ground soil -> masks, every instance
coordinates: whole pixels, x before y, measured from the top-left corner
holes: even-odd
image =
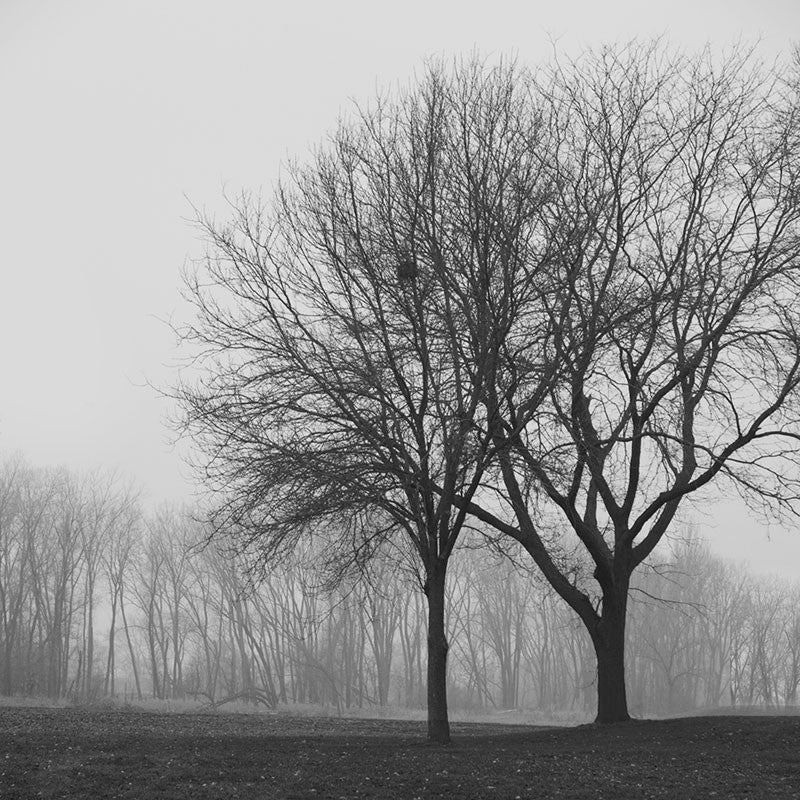
[[[454,725],[452,745],[428,745],[423,722],[295,717],[265,714],[170,714],[84,708],[8,708],[0,708],[0,798],[186,798],[573,798],[800,798],[800,717],[703,717],[560,729],[463,723]]]

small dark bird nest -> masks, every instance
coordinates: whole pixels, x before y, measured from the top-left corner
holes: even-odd
[[[397,273],[398,279],[402,281],[407,280],[414,280],[418,275],[418,268],[416,263],[413,259],[407,258],[400,261],[397,266]]]

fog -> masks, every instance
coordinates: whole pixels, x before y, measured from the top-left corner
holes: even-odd
[[[0,694],[89,702],[108,701],[153,709],[287,710],[295,713],[421,718],[425,707],[425,599],[402,551],[374,561],[365,575],[354,575],[328,590],[319,569],[328,545],[324,538],[309,541],[290,559],[266,573],[246,573],[244,561],[198,545],[204,533],[187,508],[145,513],[128,487],[109,476],[42,472],[13,461],[0,468],[0,588],[7,612],[0,623]],[[766,580],[714,555],[685,529],[680,540],[659,551],[634,584],[628,629],[627,681],[632,714],[646,717],[708,713],[796,711],[800,664],[800,582]],[[479,541],[472,536],[456,554],[448,586],[449,699],[454,718],[564,724],[588,721],[596,713],[595,657],[588,637],[577,618],[534,571],[515,569],[510,560],[468,548]]]
[[[685,49],[752,39],[767,61],[790,49],[800,18],[795,1],[678,3],[655,8],[636,2],[560,3],[543,11],[509,2],[486,6],[401,4],[384,13],[374,4],[169,3],[11,2],[0,8],[0,97],[6,121],[0,153],[4,288],[0,295],[3,384],[0,407],[2,589],[14,612],[3,620],[2,693],[102,698],[334,710],[338,713],[418,713],[424,703],[425,603],[412,577],[390,560],[373,564],[372,584],[352,580],[329,592],[309,565],[325,542],[312,543],[253,589],[238,572],[250,562],[229,562],[213,549],[188,553],[206,532],[191,519],[204,497],[184,462],[191,444],[176,441],[173,404],[163,397],[185,367],[171,323],[182,324],[191,312],[181,297],[182,271],[204,248],[193,221],[198,208],[222,220],[229,209],[225,199],[246,188],[269,195],[284,163],[305,160],[354,100],[368,103],[378,88],[410,82],[428,55],[479,52],[534,63],[550,58],[554,45],[573,53],[588,43],[661,35]],[[636,583],[628,633],[628,682],[631,711],[637,715],[684,714],[723,707],[775,709],[796,706],[800,673],[798,579],[800,535],[747,510],[737,499],[709,492],[687,505],[666,548]],[[450,703],[458,714],[518,713],[552,721],[581,721],[594,716],[594,654],[584,631],[538,577],[466,550],[449,575]]]

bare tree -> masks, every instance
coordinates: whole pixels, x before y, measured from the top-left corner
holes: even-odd
[[[137,500],[130,486],[125,486],[119,474],[94,471],[77,481],[73,480],[79,500],[79,520],[81,559],[83,578],[82,631],[79,649],[80,668],[76,677],[75,693],[87,699],[94,697],[99,690],[99,686],[95,682],[95,622],[98,578],[102,567],[107,563],[107,555],[111,548],[119,526],[128,521]],[[118,594],[112,602],[112,630],[115,626]],[[109,643],[109,653],[113,655],[113,645]],[[106,683],[108,679],[108,667],[107,663]]]
[[[556,64],[539,79],[537,100],[549,134],[540,156],[555,190],[545,209],[553,294],[542,297],[556,322],[551,344],[558,362],[558,379],[545,402],[525,407],[526,395],[515,382],[515,362],[494,373],[497,382],[486,391],[491,413],[505,420],[495,437],[500,474],[516,523],[474,503],[473,513],[521,542],[553,587],[580,617],[593,641],[598,663],[598,722],[628,720],[624,659],[625,628],[631,577],[669,530],[684,499],[722,481],[770,513],[798,510],[800,339],[797,297],[800,290],[800,107],[796,92],[740,51],[717,63],[709,51],[693,59],[673,55],[658,43],[592,51],[574,62]],[[555,516],[564,521],[563,535],[552,536],[542,524]]]
[[[104,694],[114,696],[116,692],[115,684],[117,656],[116,642],[118,619],[118,614],[122,621],[138,699],[142,698],[138,669],[125,610],[125,581],[130,575],[131,566],[135,553],[135,536],[141,523],[141,511],[129,496],[115,519],[102,559],[102,563],[108,587],[111,616],[109,625],[108,646],[104,684]]]
[[[21,639],[24,635],[28,608],[31,602],[31,589],[28,577],[28,564],[29,548],[24,536],[25,527],[22,523],[24,513],[23,496],[23,487],[28,471],[21,459],[17,457],[3,465],[0,474],[0,650],[2,661],[1,666],[0,691],[5,695],[13,694],[19,661],[18,652]]]
[[[519,708],[520,703],[521,661],[527,636],[526,619],[531,612],[530,601],[534,588],[533,581],[525,579],[516,573],[512,562],[506,559],[499,564],[490,564],[481,577],[479,601],[485,634],[497,662],[500,688],[500,704],[503,709]]]
[[[186,426],[206,456],[202,473],[221,494],[214,521],[217,530],[232,532],[264,562],[309,530],[329,530],[332,554],[364,560],[388,537],[404,536],[415,554],[428,606],[428,737],[447,742],[445,596],[446,569],[468,512],[454,500],[469,501],[479,488],[493,445],[483,394],[498,357],[498,348],[516,312],[510,296],[527,297],[538,292],[537,257],[533,244],[541,192],[536,155],[539,125],[528,100],[525,74],[513,67],[488,68],[474,61],[450,71],[433,66],[420,83],[395,99],[382,98],[342,126],[307,168],[295,167],[269,212],[245,197],[234,208],[234,220],[226,226],[200,220],[212,252],[187,285],[199,318],[186,337],[200,346],[205,379],[180,390]],[[514,345],[534,363],[541,333],[529,318],[525,342]],[[528,366],[528,389],[543,372]]]

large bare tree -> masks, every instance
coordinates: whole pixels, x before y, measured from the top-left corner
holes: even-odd
[[[451,69],[433,65],[417,84],[393,97],[383,97],[342,124],[307,166],[295,166],[268,208],[245,196],[234,204],[232,221],[221,225],[201,215],[200,222],[210,245],[208,257],[188,279],[189,296],[199,316],[186,337],[199,346],[204,377],[180,390],[186,425],[200,447],[205,479],[221,493],[214,515],[215,530],[233,533],[264,564],[309,531],[327,530],[333,556],[365,559],[388,537],[409,543],[428,602],[428,737],[447,742],[445,599],[446,568],[467,516],[467,505],[479,489],[493,450],[492,422],[484,396],[503,351],[512,347],[524,366],[525,405],[534,405],[548,381],[547,361],[540,356],[551,318],[530,299],[543,291],[540,219],[543,179],[539,172],[539,121],[529,99],[529,79],[515,66],[488,67],[474,60]],[[506,335],[513,324],[525,337],[511,344]],[[529,316],[517,320],[522,303]]]
[[[655,43],[591,51],[574,62],[556,64],[539,76],[535,101],[548,132],[542,139],[542,170],[553,190],[542,212],[553,293],[532,299],[546,304],[554,321],[552,342],[558,377],[544,402],[529,403],[525,387],[516,383],[517,358],[494,372],[484,394],[490,415],[504,421],[494,432],[498,469],[515,522],[495,508],[473,502],[472,512],[521,542],[554,588],[579,616],[592,638],[598,661],[598,722],[628,719],[624,658],[625,627],[631,576],[670,529],[683,502],[714,482],[759,503],[766,513],[797,512],[800,486],[800,421],[797,397],[800,367],[800,112],[796,89],[741,50],[717,59],[709,52],[687,59]]]

